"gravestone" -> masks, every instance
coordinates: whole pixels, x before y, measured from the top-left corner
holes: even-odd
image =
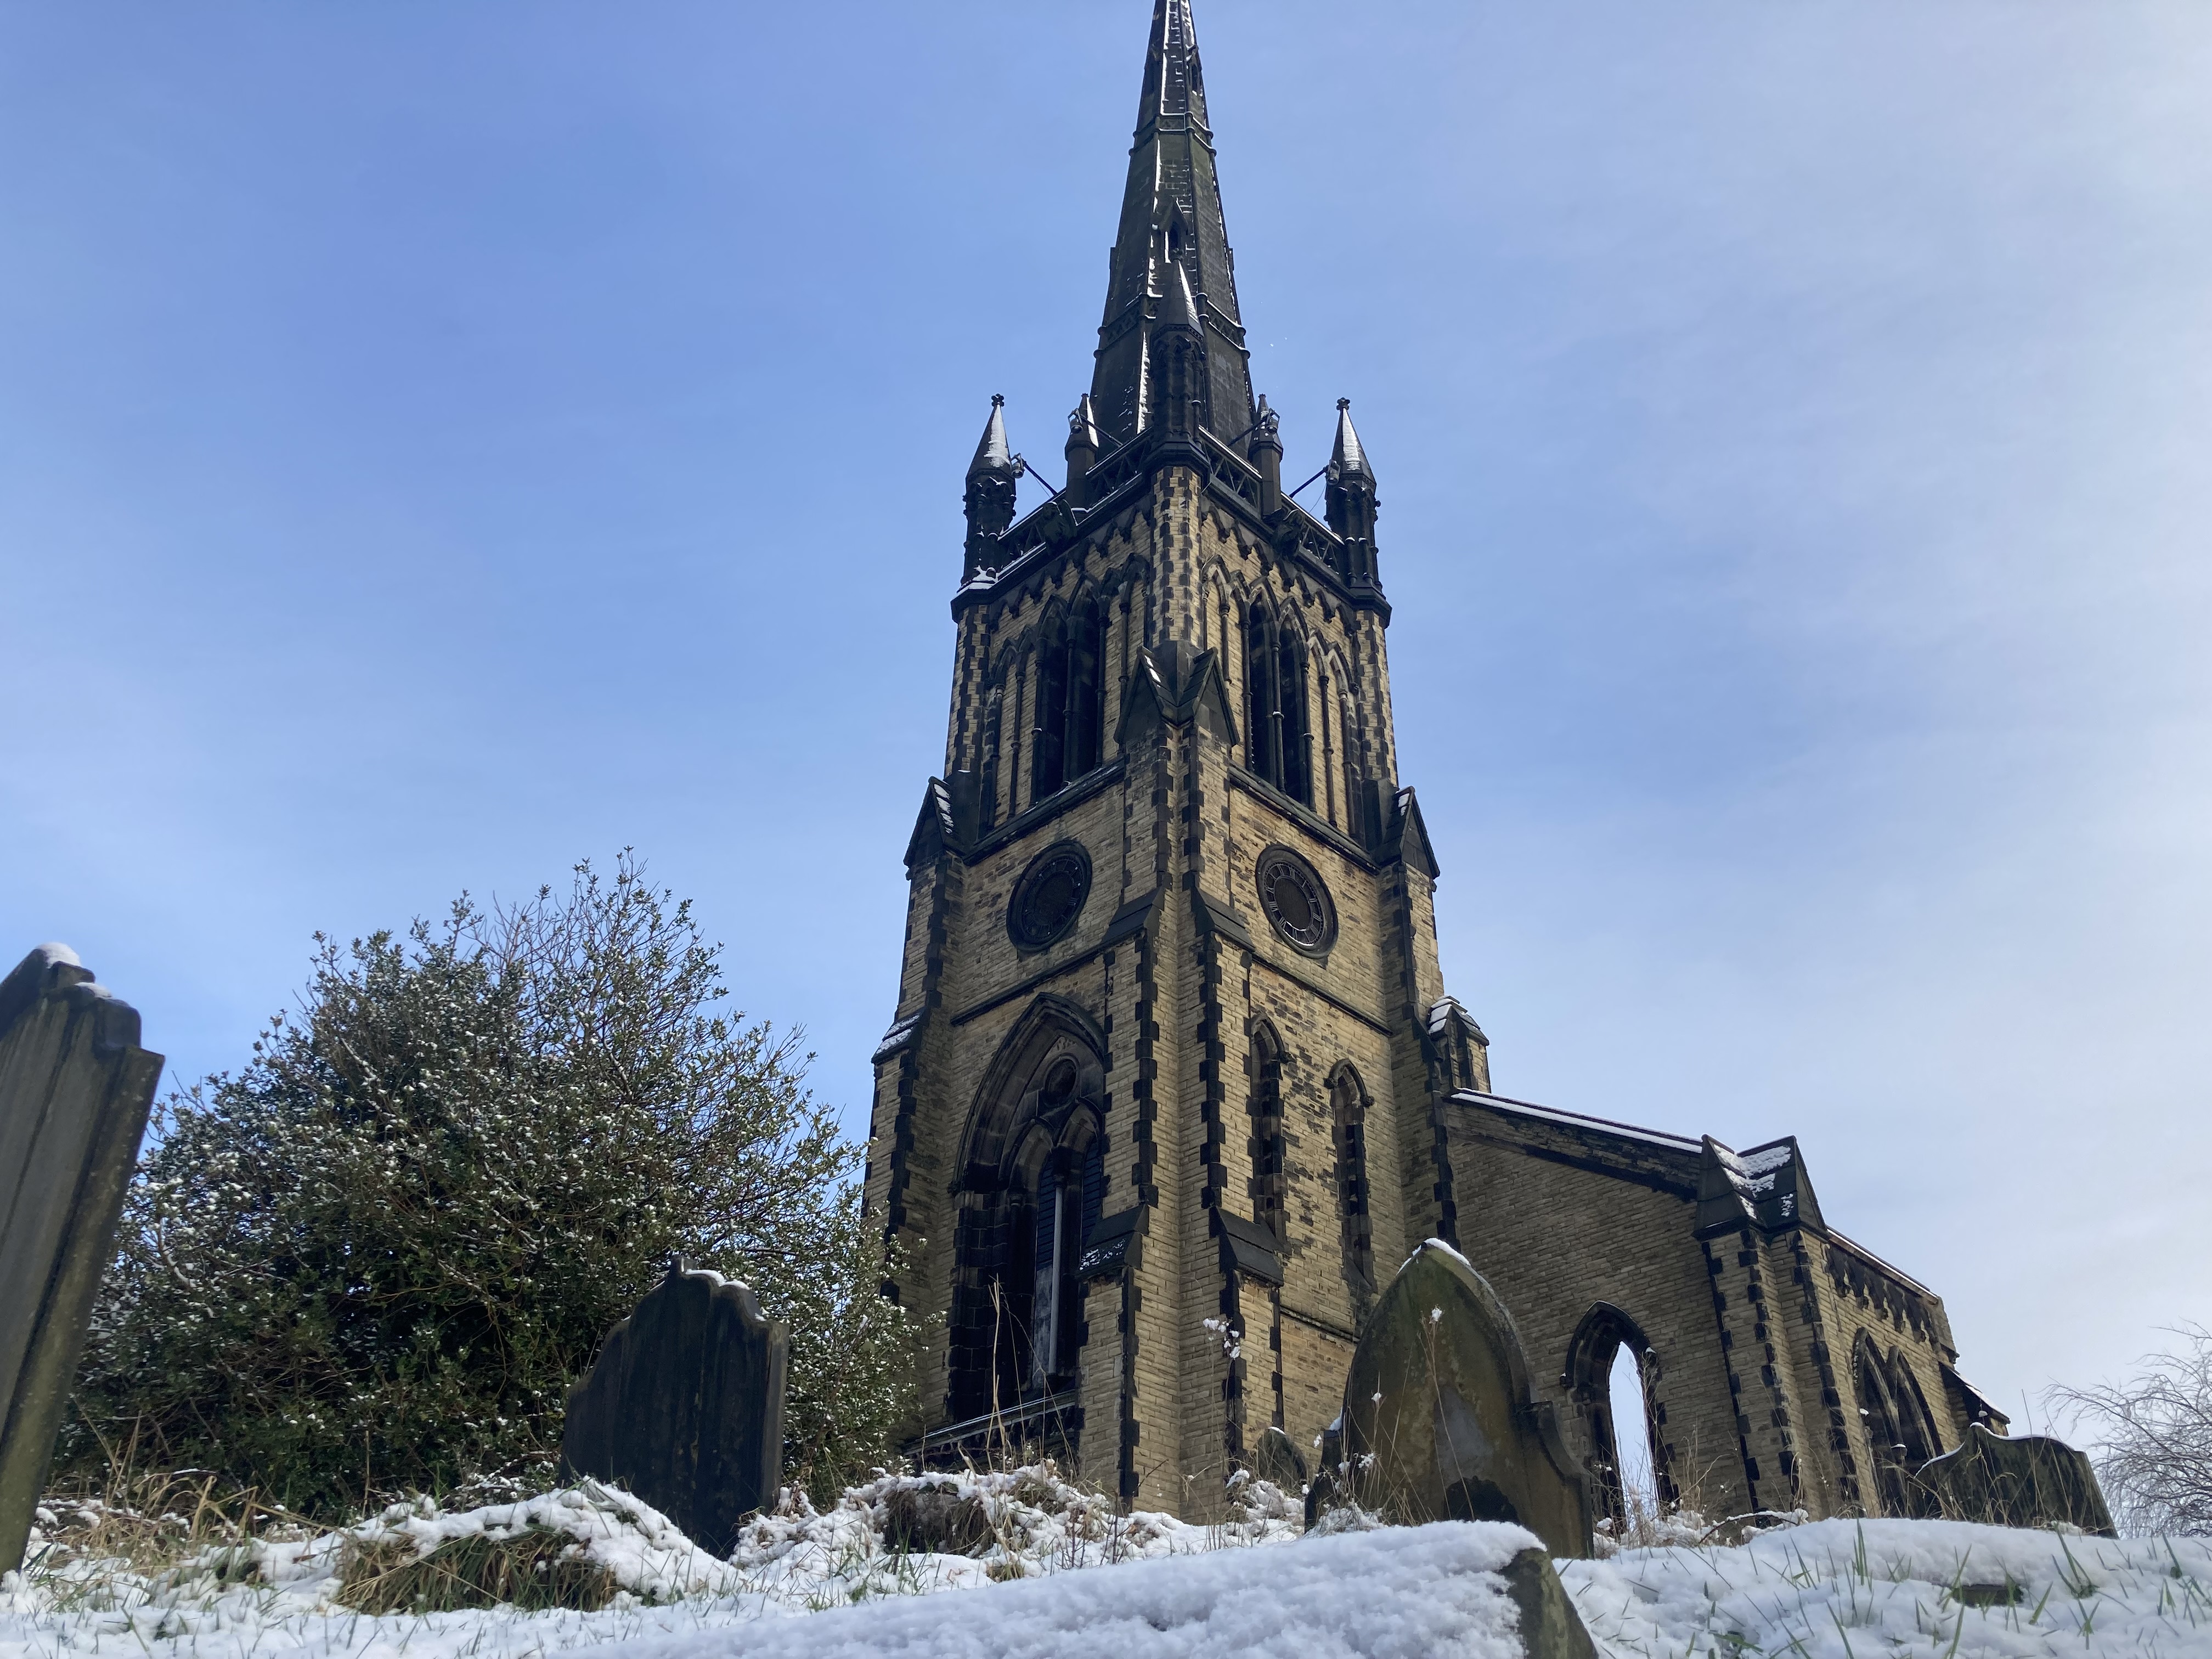
[[[2049,1437],[2001,1437],[1979,1423],[1971,1425],[1960,1446],[1921,1467],[1911,1484],[1912,1507],[1923,1517],[1956,1519],[2008,1527],[2045,1528],[2061,1523],[2106,1536],[2116,1535],[2113,1522],[2087,1454]]]
[[[1544,1550],[1530,1548],[1517,1553],[1502,1574],[1516,1610],[1524,1659],[1600,1659],[1598,1650],[1571,1598],[1558,1576],[1553,1559]]]
[[[688,1269],[679,1257],[629,1316],[611,1329],[590,1373],[568,1397],[562,1447],[563,1471],[618,1484],[674,1521],[692,1540],[718,1556],[731,1553],[744,1519],[775,1501],[781,1474],[788,1341],[787,1328],[765,1319],[750,1290],[710,1271]]]
[[[1413,1525],[1443,1519],[1513,1521],[1535,1533],[1554,1556],[1587,1557],[1591,1552],[1591,1516],[1586,1481],[1566,1449],[1550,1404],[1534,1400],[1518,1331],[1491,1286],[1451,1247],[1431,1239],[1411,1256],[1366,1319],[1351,1364],[1332,1477],[1340,1492],[1387,1521]]]
[[[1270,1482],[1288,1496],[1297,1498],[1306,1489],[1309,1480],[1307,1460],[1297,1444],[1281,1427],[1271,1426],[1263,1431],[1255,1443],[1249,1462],[1255,1477]]]
[[[36,1507],[164,1060],[138,1047],[140,1017],[100,986],[65,945],[48,945],[34,949],[0,985],[0,1389],[5,1389],[4,1431],[0,1431],[0,1571],[20,1566]]]

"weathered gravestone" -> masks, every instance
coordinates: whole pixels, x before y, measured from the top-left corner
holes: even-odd
[[[562,1451],[565,1471],[619,1484],[673,1520],[694,1540],[719,1556],[731,1553],[744,1517],[773,1503],[777,1494],[783,1448],[783,1418],[788,1352],[787,1328],[765,1319],[750,1290],[710,1271],[687,1269],[679,1257],[629,1317],[612,1328],[591,1372],[569,1395]]]
[[[1959,1448],[1922,1466],[1911,1484],[1911,1507],[1923,1517],[1956,1519],[2008,1527],[2044,1528],[2062,1523],[2106,1536],[2116,1535],[2113,1523],[2087,1455],[2051,1437],[1998,1437],[1981,1424],[1973,1424]]]
[[[1566,1450],[1550,1404],[1534,1400],[1518,1331],[1492,1289],[1454,1249],[1431,1239],[1408,1260],[1364,1322],[1347,1378],[1344,1412],[1324,1447],[1324,1477],[1334,1488],[1315,1508],[1340,1495],[1389,1521],[1410,1524],[1447,1519],[1515,1522],[1536,1534],[1553,1556],[1587,1557],[1591,1552],[1591,1515],[1586,1482]]]
[[[1306,1458],[1294,1441],[1280,1427],[1270,1426],[1261,1433],[1249,1460],[1253,1474],[1258,1479],[1270,1482],[1290,1497],[1296,1498],[1304,1492],[1310,1480]]]
[[[164,1058],[139,1048],[140,1017],[100,986],[66,946],[49,944],[33,951],[0,985],[0,1389],[5,1389],[4,1431],[0,1431],[0,1571],[19,1567],[158,1080]]]

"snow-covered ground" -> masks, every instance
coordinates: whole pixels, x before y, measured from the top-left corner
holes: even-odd
[[[1875,1659],[1876,1655],[1929,1654],[1945,1659],[2025,1659],[2028,1656],[2159,1656],[2160,1659],[2212,1654],[2212,1540],[2113,1540],[1940,1521],[1829,1521],[1767,1533],[1738,1547],[1626,1550],[1607,1561],[1559,1563],[1562,1577],[1594,1636],[1616,1658],[1696,1659],[1756,1654],[1803,1659]]]
[[[1279,1493],[1249,1493],[1245,1520],[1208,1528],[1151,1514],[1127,1516],[1037,1470],[982,1476],[884,1479],[821,1514],[805,1507],[755,1523],[729,1562],[697,1550],[664,1517],[625,1496],[591,1487],[456,1515],[401,1508],[338,1534],[207,1550],[185,1567],[150,1577],[52,1548],[0,1583],[0,1659],[100,1653],[150,1659],[518,1659],[615,1643],[683,1659],[896,1654],[913,1659],[1017,1659],[1081,1648],[1120,1659],[1180,1659],[1187,1654],[1506,1659],[1511,1613],[1490,1572],[1533,1540],[1516,1528],[1453,1524],[1304,1538]],[[1609,1659],[1865,1659],[1916,1653],[1942,1659],[2126,1656],[2212,1659],[2212,1541],[2114,1540],[1929,1522],[1830,1522],[1770,1532],[1739,1547],[1626,1550],[1605,1561],[1559,1563],[1562,1578]],[[499,1610],[367,1615],[339,1602],[349,1565],[527,1529],[562,1534],[619,1589],[597,1612]]]

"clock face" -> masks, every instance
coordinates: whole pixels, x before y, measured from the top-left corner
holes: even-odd
[[[1017,945],[1027,949],[1043,948],[1064,936],[1079,917],[1090,890],[1091,871],[1088,854],[1079,842],[1066,842],[1047,849],[1033,861],[1017,883],[1008,905],[1007,921],[1010,935]]]
[[[1334,908],[1324,884],[1310,866],[1287,848],[1273,846],[1261,854],[1256,868],[1260,906],[1280,936],[1300,951],[1316,954],[1328,949],[1334,938]]]

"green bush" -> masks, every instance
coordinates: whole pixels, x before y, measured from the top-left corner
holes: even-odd
[[[609,881],[579,865],[570,892],[507,910],[458,901],[443,923],[321,947],[297,1018],[276,1017],[240,1074],[217,1074],[166,1101],[130,1197],[59,1455],[62,1468],[92,1467],[120,1455],[216,1471],[300,1511],[334,1516],[409,1491],[443,1492],[492,1476],[543,1486],[558,1448],[565,1392],[589,1365],[604,1335],[678,1255],[746,1282],[793,1333],[787,1462],[815,1486],[886,1459],[904,1416],[915,1330],[881,1294],[882,1245],[862,1224],[852,1179],[860,1153],[805,1089],[793,1039],[723,1012],[718,947],[625,856]]]

